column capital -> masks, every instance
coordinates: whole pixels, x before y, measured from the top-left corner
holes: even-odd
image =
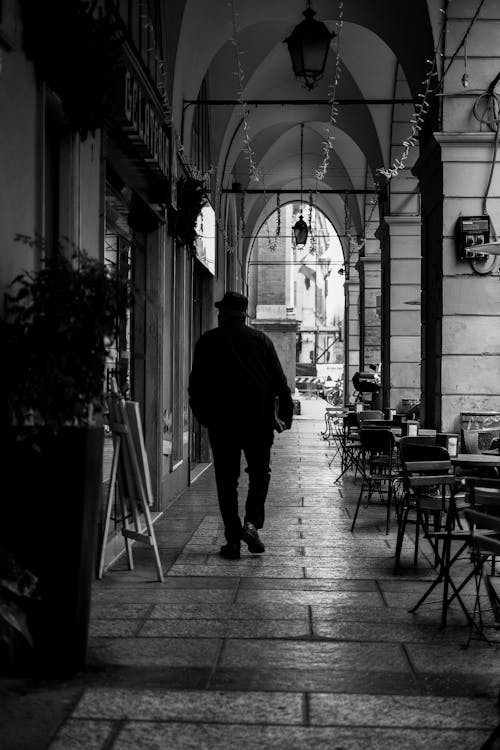
[[[481,132],[467,132],[451,131],[449,132],[434,132],[433,135],[438,144],[442,146],[451,145],[455,146],[458,145],[468,145],[485,146],[495,141],[496,133],[487,131]]]
[[[421,217],[420,213],[415,215],[389,215],[384,217],[385,222],[390,226],[401,226],[405,225],[410,226],[420,226],[421,222]]]

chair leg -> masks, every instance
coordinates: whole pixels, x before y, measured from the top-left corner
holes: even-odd
[[[392,479],[390,473],[388,477],[387,500],[387,504],[386,527],[386,535],[390,534],[389,533],[390,521],[390,516],[392,500]]]
[[[416,566],[418,561],[419,544],[420,526],[422,522],[422,513],[417,503],[416,510],[415,535],[415,539],[414,556],[413,565]]]
[[[406,503],[402,509],[402,517],[400,523],[398,527],[398,532],[396,544],[395,557],[395,561],[394,572],[397,572],[399,565],[402,548],[407,522],[409,511],[410,510],[408,497],[406,499]]]
[[[363,478],[361,489],[358,499],[356,507],[355,512],[351,526],[351,532],[355,531],[354,530],[358,514],[361,503],[362,497],[364,491],[365,483],[365,479]]]

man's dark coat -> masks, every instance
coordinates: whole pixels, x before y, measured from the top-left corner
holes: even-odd
[[[195,416],[201,424],[211,429],[230,431],[240,427],[248,434],[272,439],[275,409],[275,397],[279,398],[279,415],[287,427],[291,426],[293,415],[293,402],[287,382],[273,343],[266,334],[245,324],[243,320],[235,319],[226,321],[202,335],[196,344],[189,384],[190,405]]]

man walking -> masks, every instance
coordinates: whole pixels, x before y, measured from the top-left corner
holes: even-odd
[[[252,554],[266,551],[257,531],[263,527],[265,514],[264,507],[270,480],[270,456],[276,422],[276,411],[285,428],[290,428],[293,417],[293,399],[273,343],[267,335],[245,324],[248,301],[244,295],[228,290],[221,301],[214,303],[218,310],[219,326],[203,334],[196,344],[189,382],[190,405],[194,415],[208,429],[213,458],[219,504],[227,542],[220,550],[221,557],[237,560],[240,556],[240,539],[244,541]],[[249,483],[243,526],[240,519],[238,507],[238,486],[242,450],[246,458]]]

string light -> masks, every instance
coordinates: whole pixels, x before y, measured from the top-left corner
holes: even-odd
[[[167,69],[166,61],[162,58],[158,52],[160,47],[156,38],[154,26],[148,13],[140,12],[140,18],[146,20],[143,25],[143,29],[151,32],[151,42],[152,46],[145,51],[155,53],[156,77],[158,78],[157,87],[162,103],[163,113],[168,125],[172,125],[172,111],[168,96],[167,89],[165,84]],[[145,7],[143,3],[138,2],[138,10],[141,11]]]
[[[328,97],[330,104],[330,113],[329,122],[326,128],[327,138],[322,142],[323,160],[320,166],[315,172],[317,180],[323,180],[327,170],[330,159],[330,154],[334,141],[334,129],[338,112],[336,100],[336,92],[340,80],[341,68],[340,62],[341,34],[343,26],[343,0],[340,0],[337,25],[337,51],[335,63],[334,80],[333,85],[329,86],[330,92]]]
[[[309,227],[310,249],[310,253],[314,255],[316,251],[316,239],[315,232],[313,226],[313,192],[312,189],[309,193]]]
[[[236,20],[237,15],[234,8],[234,4],[233,0],[229,0],[228,5],[231,11],[232,33],[231,41],[234,47],[235,52],[236,70],[234,74],[237,79],[237,100],[241,107],[243,118],[243,137],[244,149],[249,165],[249,170],[251,178],[257,182],[261,180],[262,176],[256,164],[255,155],[252,145],[248,123],[249,108],[244,98],[244,82],[245,78],[241,58],[242,53],[239,48],[238,43],[237,25]]]
[[[422,83],[424,87],[422,92],[417,95],[422,100],[415,109],[413,116],[410,120],[410,133],[402,144],[403,149],[399,158],[394,160],[390,168],[380,168],[376,170],[389,180],[396,176],[404,168],[410,151],[418,143],[418,136],[429,107],[429,98],[437,93],[442,87],[447,74],[460,49],[465,46],[465,70],[461,80],[464,88],[468,86],[469,80],[467,69],[467,40],[470,32],[478,17],[485,0],[479,0],[478,5],[465,33],[449,60],[437,85],[433,86],[433,79],[438,76],[437,67],[437,59],[444,55],[439,52],[445,29],[445,9],[439,8],[440,12],[443,16],[443,20],[438,41],[434,50],[433,60],[426,60],[430,67],[425,79]]]

